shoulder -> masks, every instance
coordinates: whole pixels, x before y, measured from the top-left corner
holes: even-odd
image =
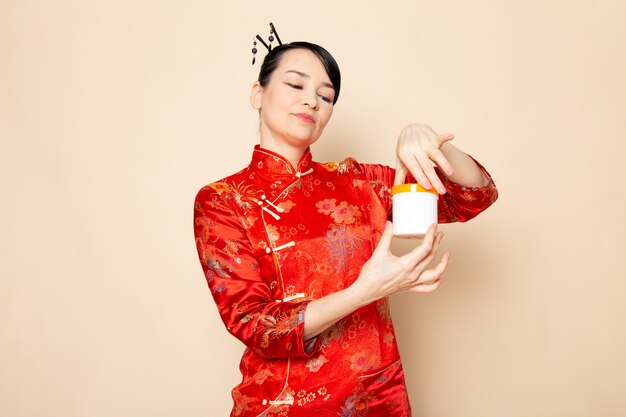
[[[246,180],[250,175],[250,169],[247,167],[238,172],[218,180],[205,185],[197,192],[195,199],[195,209],[200,210],[208,208],[215,208],[218,206],[229,206],[234,202],[238,200],[237,196],[241,196],[250,185]]]
[[[368,183],[373,187],[377,187],[382,186],[387,187],[391,187],[395,176],[395,169],[385,165],[369,163],[363,163],[359,162],[354,158],[350,157],[338,162],[321,163],[320,165],[328,172],[339,176],[348,175],[354,178],[355,181],[364,181]]]
[[[349,157],[339,162],[333,162],[319,163],[320,166],[325,170],[329,172],[334,172],[338,175],[347,174],[349,173],[357,175],[363,173],[363,164],[360,164],[355,158]]]
[[[221,196],[233,192],[239,188],[246,182],[246,180],[250,175],[250,171],[249,167],[247,167],[231,175],[205,185],[198,191],[196,199],[199,197],[204,197],[216,195]],[[241,184],[238,188],[237,184]]]

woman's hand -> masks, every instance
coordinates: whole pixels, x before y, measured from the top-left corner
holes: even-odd
[[[433,163],[437,165],[448,177],[455,172],[448,159],[441,150],[442,145],[455,138],[451,133],[439,134],[429,126],[424,124],[412,124],[405,127],[401,132],[398,139],[396,151],[396,173],[394,184],[404,183],[407,172],[410,172],[420,185],[428,190],[434,186],[439,194],[444,194],[446,189],[434,170]]]
[[[447,265],[450,256],[448,252],[443,255],[439,263],[432,269],[426,269],[434,258],[443,233],[436,233],[436,224],[430,227],[422,243],[409,253],[399,257],[394,256],[390,251],[390,246],[393,236],[391,223],[387,222],[381,239],[370,259],[365,263],[357,280],[350,286],[344,289],[312,301],[307,306],[305,312],[304,337],[307,340],[318,335],[344,317],[359,308],[391,294],[410,291],[421,293],[429,293],[438,288],[441,282],[441,276]]]
[[[421,244],[405,255],[397,257],[390,252],[390,246],[393,236],[391,223],[387,222],[381,239],[372,256],[364,265],[357,280],[350,289],[359,293],[360,304],[365,305],[384,297],[397,293],[404,292],[430,293],[438,288],[441,282],[441,276],[447,266],[450,255],[449,252],[444,253],[439,263],[432,269],[427,269],[435,256],[440,242],[443,236],[442,232],[436,233],[437,224],[431,225]]]

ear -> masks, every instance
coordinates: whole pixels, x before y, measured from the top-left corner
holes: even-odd
[[[255,81],[252,86],[251,92],[250,95],[250,103],[252,107],[256,110],[260,110],[261,108],[262,99],[263,91],[263,87],[261,86],[259,81]]]

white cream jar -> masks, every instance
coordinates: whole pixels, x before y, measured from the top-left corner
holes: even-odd
[[[391,191],[392,195],[393,212],[392,216],[394,236],[400,238],[423,238],[426,233],[429,226],[438,221],[438,214],[437,209],[438,195],[434,189],[426,190],[418,184],[400,184],[393,187]]]

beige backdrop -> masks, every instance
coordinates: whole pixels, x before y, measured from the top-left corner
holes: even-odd
[[[395,138],[403,125],[417,120],[456,134],[456,144],[478,158],[491,170],[502,195],[494,207],[471,223],[444,226],[452,261],[443,286],[430,296],[404,295],[393,297],[393,310],[415,417],[620,417],[626,415],[625,191],[626,49],[626,2],[619,0],[432,1],[380,2],[354,1],[285,2],[111,0],[0,0],[0,415],[4,417],[59,417],[226,416],[231,406],[230,390],[239,380],[238,361],[244,347],[224,330],[201,272],[192,235],[192,202],[200,186],[247,165],[256,136],[257,116],[248,104],[248,91],[259,67],[251,67],[251,40],[255,33],[267,34],[267,23],[272,19],[284,41],[305,39],[328,46],[342,66],[344,85],[331,125],[313,151],[318,160],[335,160],[351,155],[364,162],[393,163]],[[409,246],[396,243],[398,253]]]

